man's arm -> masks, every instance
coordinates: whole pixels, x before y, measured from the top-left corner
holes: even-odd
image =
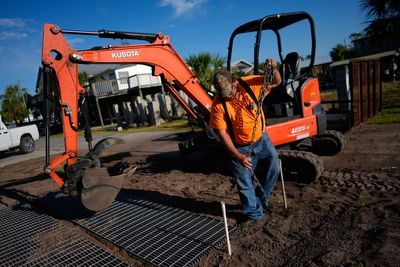
[[[227,129],[216,129],[222,143],[231,156],[237,159],[241,164],[241,165],[247,169],[251,169],[252,164],[251,163],[251,158],[246,155],[239,152],[234,145],[230,136],[228,133]]]
[[[267,59],[265,62],[265,65],[271,65],[273,70],[273,75],[274,77],[271,86],[273,88],[279,86],[282,81],[281,76],[278,70],[277,69],[277,62],[275,60],[271,59]]]
[[[281,76],[278,70],[276,68],[273,70],[273,74],[274,76],[272,84],[271,83],[272,88],[276,87],[280,85],[282,81]]]

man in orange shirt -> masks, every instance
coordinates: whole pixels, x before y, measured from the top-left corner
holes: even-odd
[[[257,101],[263,88],[264,76],[254,75],[243,77],[234,81],[231,73],[225,70],[217,72],[214,78],[214,86],[219,95],[214,99],[211,110],[210,127],[216,130],[223,145],[231,156],[231,164],[239,195],[244,215],[246,215],[245,224],[261,219],[263,215],[263,211],[269,207],[269,199],[276,182],[279,171],[279,161],[277,153],[265,130],[265,119],[262,109],[257,119]],[[257,177],[263,190],[255,190],[252,179],[254,171],[258,162],[265,164],[266,171],[264,175]],[[267,93],[274,87],[278,86],[281,82],[281,77],[276,68],[277,63],[271,59],[267,59],[266,64],[271,64],[273,71],[273,83],[266,88]]]

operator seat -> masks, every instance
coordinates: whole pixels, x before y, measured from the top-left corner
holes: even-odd
[[[288,54],[287,54],[285,58],[282,63],[282,79],[283,85],[286,89],[286,93],[293,98],[295,97],[295,92],[299,86],[299,81],[297,80],[300,76],[300,66],[301,60],[297,52],[292,52]]]
[[[299,87],[300,83],[299,79],[300,75],[300,64],[301,60],[297,52],[292,52],[287,54],[282,63],[280,67],[280,71],[282,79],[281,85],[273,89],[270,94],[266,98],[264,105],[265,111],[268,117],[274,118],[291,117],[298,113],[298,109],[297,104],[299,95],[295,93]]]

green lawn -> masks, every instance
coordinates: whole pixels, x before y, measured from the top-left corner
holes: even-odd
[[[389,124],[400,123],[400,81],[395,82],[382,83],[382,111],[372,119],[369,123],[372,124]]]
[[[169,122],[165,122],[158,126],[148,126],[134,127],[123,129],[122,133],[141,132],[165,131],[188,131],[193,128],[188,125],[188,119],[177,119]],[[98,127],[92,128],[92,135],[94,136],[98,135],[111,134],[117,132],[116,125],[112,126],[107,126],[104,128]],[[63,136],[63,133],[52,134],[52,137],[59,137]],[[83,136],[85,131],[81,128],[78,133],[79,136]]]
[[[382,84],[382,111],[377,115],[369,121],[369,124],[389,124],[400,123],[400,81],[395,82],[388,82]],[[336,89],[321,92],[321,101],[337,101],[337,94]],[[323,104],[324,108],[328,110],[331,108],[331,104]]]
[[[330,89],[332,90],[321,91],[320,93],[321,97],[321,101],[336,101],[338,100],[337,91],[336,89]],[[330,110],[332,108],[332,104],[328,104],[322,104],[322,107],[326,110]]]
[[[339,100],[337,98],[337,90],[335,89],[330,89],[332,90],[321,91],[321,100],[324,101],[335,101]]]
[[[171,121],[165,122],[158,126],[153,126],[131,127],[123,130],[124,133],[137,132],[144,132],[163,131],[172,131],[185,130],[189,130],[192,128],[188,126],[188,120],[186,119],[178,119]],[[107,126],[106,128],[102,129],[92,129],[93,135],[114,132],[116,131],[116,126]]]

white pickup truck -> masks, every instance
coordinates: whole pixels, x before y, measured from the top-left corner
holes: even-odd
[[[19,127],[12,128],[8,128],[3,122],[0,115],[0,152],[1,152],[18,148],[24,153],[30,153],[34,151],[35,147],[35,140],[39,140],[39,134],[38,129],[36,125],[31,125]]]

